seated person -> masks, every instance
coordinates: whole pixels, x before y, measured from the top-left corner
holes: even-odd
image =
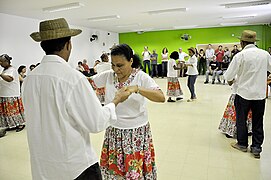
[[[215,55],[214,57],[210,63],[209,64],[208,70],[206,72],[206,79],[204,83],[205,84],[209,83],[209,75],[212,75],[212,83],[213,85],[215,81],[215,77],[217,77],[218,82],[221,83],[219,76],[220,75],[222,74],[222,69],[221,71],[220,63],[216,61]]]

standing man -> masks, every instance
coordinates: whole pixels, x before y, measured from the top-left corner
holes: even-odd
[[[177,67],[179,68],[183,68],[180,70],[178,70],[178,75],[179,73],[180,77],[184,77],[185,72],[186,74],[187,68],[185,68],[185,58],[188,58],[189,56],[187,53],[183,52],[182,48],[180,46],[179,51],[179,61]]]
[[[115,96],[114,100],[106,106],[102,107],[92,88],[84,75],[71,67],[68,62],[72,47],[71,40],[71,36],[76,36],[82,32],[78,29],[70,29],[67,22],[64,18],[44,21],[40,23],[40,31],[31,34],[32,39],[39,42],[46,54],[43,58],[39,66],[27,76],[23,85],[23,100],[28,127],[27,134],[30,153],[32,176],[32,180],[66,179],[85,180],[85,179],[98,180],[102,179],[97,156],[90,142],[89,133],[96,133],[105,130],[109,123],[116,121],[115,106],[126,99],[129,94],[127,91],[118,92]]]
[[[263,118],[265,109],[266,87],[267,77],[266,72],[271,70],[271,56],[265,51],[256,47],[255,45],[256,39],[256,32],[249,30],[244,30],[240,39],[241,46],[243,49],[242,51],[235,55],[227,70],[224,75],[229,84],[237,83],[237,91],[234,104],[236,109],[237,140],[237,143],[232,143],[231,146],[243,152],[247,152],[248,142],[248,133],[246,123],[248,113],[251,108],[252,111],[252,145],[250,146],[251,152],[255,158],[260,158],[260,154],[262,151],[262,146],[264,138],[263,123]],[[237,77],[235,80],[235,75]]]
[[[216,59],[219,64],[223,62],[224,52],[223,48],[222,50],[222,45],[220,45],[219,44],[218,49],[215,50]]]
[[[157,54],[155,49],[154,49],[152,54],[150,55],[152,70],[151,76],[153,79],[154,75],[155,74],[158,79],[158,67],[157,66],[158,54]]]
[[[149,51],[147,46],[145,46],[144,49],[143,53],[142,51],[143,61],[143,70],[146,74],[146,66],[148,66],[148,74],[151,75],[150,62],[150,55],[151,55],[150,51]]]
[[[209,43],[208,47],[205,52],[206,58],[206,65],[207,69],[206,67],[207,70],[209,68],[209,64],[213,58],[215,54],[214,49],[212,49],[212,45],[210,44]]]

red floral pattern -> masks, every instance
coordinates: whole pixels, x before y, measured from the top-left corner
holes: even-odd
[[[17,126],[23,125],[25,122],[24,114],[24,110],[21,98],[19,97],[0,97],[0,127],[5,128],[13,128]]]
[[[237,132],[236,125],[236,113],[234,104],[235,94],[232,94],[230,97],[229,101],[225,110],[222,118],[218,129],[223,133],[224,133],[232,137],[236,137]],[[248,114],[247,121],[248,134],[252,132],[252,111],[250,110]]]
[[[183,93],[181,89],[180,84],[177,77],[169,77],[167,78],[168,82],[167,91],[167,96],[173,97],[177,97],[183,95]]]
[[[157,180],[157,174],[155,162],[155,156],[151,133],[149,124],[138,128],[130,129],[120,129],[112,127],[107,128],[105,135],[105,138],[101,154],[100,164],[104,180],[114,180],[119,178],[123,179],[132,180],[146,180],[144,179],[153,180]]]

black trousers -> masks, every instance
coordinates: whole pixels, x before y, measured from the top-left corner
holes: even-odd
[[[237,136],[237,140],[239,145],[248,147],[248,132],[246,122],[249,110],[251,109],[252,113],[252,134],[253,132],[252,139],[252,143],[251,147],[253,147],[259,151],[260,153],[262,149],[261,146],[263,142],[264,138],[263,122],[263,118],[265,109],[265,99],[261,100],[247,100],[238,95],[236,95],[234,103],[236,111],[236,116]]]
[[[78,176],[75,180],[102,180],[102,177],[100,168],[98,163],[97,163],[93,165],[88,168]]]

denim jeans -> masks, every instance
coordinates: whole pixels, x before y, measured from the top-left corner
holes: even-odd
[[[151,64],[152,68],[152,69],[151,73],[152,71],[151,76],[152,78],[154,75],[158,77],[158,69],[157,64]]]
[[[148,72],[149,76],[151,73],[150,64],[150,60],[144,60],[143,63],[143,70],[146,74],[146,66],[148,66]]]
[[[197,76],[198,75],[188,75],[188,80],[187,85],[190,91],[191,95],[191,99],[195,99],[196,98],[195,89],[195,84]]]

